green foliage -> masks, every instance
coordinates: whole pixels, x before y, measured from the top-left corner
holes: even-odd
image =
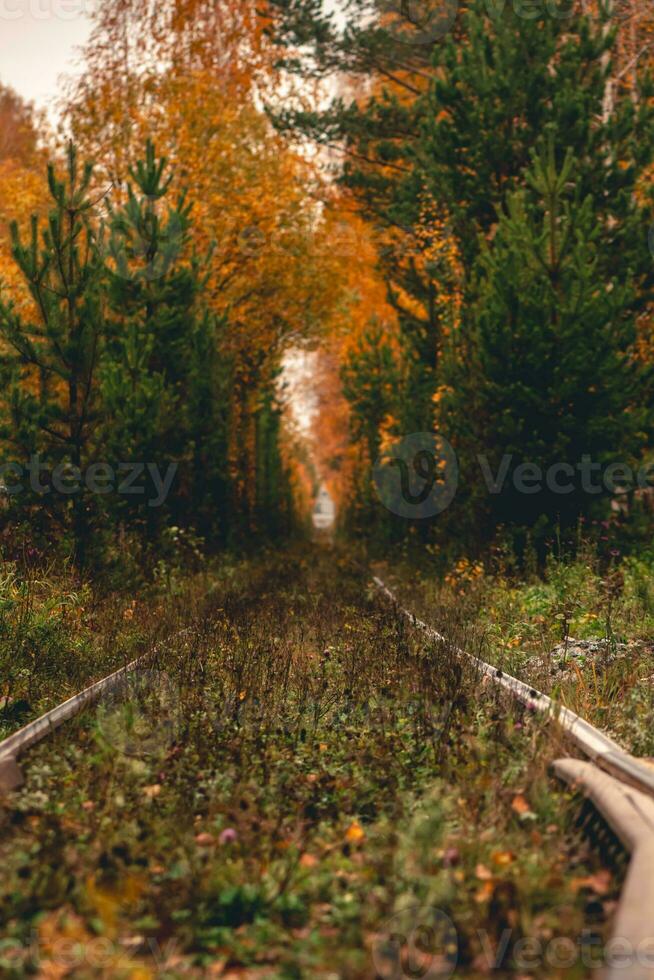
[[[176,484],[169,500],[153,508],[153,486],[141,495],[127,495],[114,501],[113,520],[122,520],[154,543],[166,523],[194,525],[200,534],[218,533],[226,499],[227,420],[226,416],[228,369],[218,360],[219,334],[226,327],[202,307],[205,269],[211,255],[200,258],[191,251],[190,231],[191,207],[183,195],[173,204],[167,202],[172,177],[165,158],[157,159],[153,145],[148,143],[145,157],[130,171],[132,178],[124,206],[111,212],[108,232],[110,336],[101,373],[101,396],[105,409],[103,439],[111,464],[154,462],[162,473],[176,468]],[[148,475],[145,471],[136,487],[145,491]]]
[[[564,533],[609,493],[604,475],[607,465],[618,461],[637,467],[653,425],[648,369],[634,358],[635,314],[639,302],[633,269],[628,262],[611,265],[612,244],[594,195],[584,193],[577,162],[569,149],[560,167],[556,164],[553,134],[541,145],[524,177],[528,189],[509,195],[492,244],[482,246],[465,333],[452,345],[444,372],[449,392],[439,407],[442,427],[450,433],[467,477],[461,488],[469,503],[469,543],[501,524],[537,528],[538,535],[551,535],[557,524]],[[549,486],[537,493],[527,492],[513,480],[517,466],[534,462],[544,470],[561,466]],[[510,456],[502,487],[490,494],[480,475],[478,462],[483,455],[493,475],[502,472],[502,458]],[[583,479],[579,467],[585,457],[593,465],[592,478]],[[632,214],[623,215],[623,228],[631,222]]]
[[[381,324],[372,322],[352,351],[342,369],[343,392],[351,407],[350,426],[355,442],[362,442],[366,450],[369,465],[373,465],[379,456],[382,424],[396,410],[400,378],[395,356]]]
[[[397,48],[398,17],[383,18],[381,7],[372,5],[372,19],[349,22],[341,31],[336,17],[319,18],[311,30],[312,2],[280,2],[279,43],[306,51],[318,75],[342,68],[376,80],[374,96],[348,104],[336,99],[326,111],[283,111],[278,123],[324,143],[339,142],[345,152],[339,179],[354,193],[366,215],[383,234],[382,261],[398,311],[404,362],[397,415],[405,433],[433,430],[433,394],[448,393],[439,403],[438,430],[453,443],[463,462],[459,494],[448,514],[439,516],[438,540],[476,548],[503,523],[533,530],[542,540],[558,519],[567,527],[595,504],[593,495],[489,495],[474,459],[484,453],[494,472],[503,453],[547,467],[550,462],[578,464],[585,453],[603,467],[611,457],[631,464],[640,458],[650,436],[652,391],[649,375],[632,363],[636,319],[652,299],[654,268],[646,242],[649,210],[642,200],[643,175],[651,163],[654,134],[650,79],[642,74],[633,93],[615,92],[612,105],[606,101],[616,34],[604,5],[590,18],[577,5],[561,17],[544,8],[525,17],[517,4],[490,6],[482,0],[472,0],[448,34],[432,30],[425,74],[425,26],[415,17],[413,45]],[[429,262],[430,230],[423,227],[425,199],[445,214],[445,233],[462,260],[461,283],[454,284]],[[462,290],[462,322],[452,335],[434,298],[434,285]],[[367,424],[358,423],[357,440],[375,442],[376,403],[368,397]]]
[[[143,158],[132,167],[122,203],[92,190],[92,166],[79,166],[74,145],[68,147],[66,176],[60,181],[52,164],[47,173],[53,208],[43,231],[34,217],[28,245],[13,225],[13,254],[34,303],[34,323],[2,294],[0,301],[0,372],[3,384],[0,406],[0,436],[4,469],[3,516],[7,529],[26,528],[40,545],[59,535],[65,556],[72,551],[78,568],[90,565],[138,579],[141,566],[169,565],[168,532],[174,530],[209,547],[224,544],[237,527],[247,535],[261,531],[278,536],[289,532],[292,512],[288,474],[281,456],[281,414],[275,394],[274,367],[269,367],[270,382],[249,396],[241,433],[254,429],[256,461],[245,459],[243,473],[255,472],[254,487],[241,497],[234,489],[242,474],[234,473],[232,364],[221,352],[228,348],[229,321],[210,312],[206,286],[213,249],[199,256],[192,245],[192,204],[184,193],[172,200],[172,170],[149,141]]]
[[[69,463],[75,473],[88,465],[97,413],[96,376],[106,332],[105,312],[100,286],[103,274],[103,265],[92,223],[94,202],[90,194],[92,171],[90,163],[80,168],[74,146],[68,144],[66,176],[60,181],[52,164],[48,169],[48,187],[54,204],[41,235],[36,217],[32,220],[29,244],[24,244],[15,222],[12,226],[13,255],[35,304],[35,321],[26,320],[10,302],[0,298],[0,339],[4,342],[0,362],[3,384],[3,406],[0,434],[13,450],[13,462],[27,466],[31,456],[38,455],[47,468]],[[88,541],[91,503],[83,492],[71,497],[49,495],[35,505],[33,498],[15,497],[15,508],[31,515],[43,508],[67,527],[67,515],[72,509],[72,530],[76,560],[83,565]]]

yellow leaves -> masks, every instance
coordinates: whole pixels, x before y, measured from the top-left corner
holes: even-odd
[[[110,887],[97,882],[95,876],[89,876],[86,881],[86,889],[87,899],[109,935],[115,935],[118,930],[121,915],[127,915],[130,907],[137,902],[143,892],[145,885],[144,880],[136,875],[127,873],[122,876],[115,885]]]
[[[461,592],[465,591],[467,586],[482,578],[484,574],[484,566],[482,562],[472,562],[464,558],[459,560],[451,570],[446,575],[444,579],[445,583],[456,591]]]
[[[484,883],[479,887],[475,893],[474,899],[477,904],[482,904],[490,900],[494,891],[494,885],[492,880],[482,882]]]
[[[151,980],[155,974],[150,967],[137,961],[118,944],[103,936],[94,935],[87,930],[82,920],[71,911],[65,909],[49,913],[42,918],[38,927],[39,961],[39,976],[44,980],[61,980],[65,977],[84,975],[97,969],[104,976],[119,976],[129,980]]]
[[[440,385],[436,390],[432,396],[432,400],[434,404],[438,404],[444,397],[453,393],[453,389],[447,385]]]
[[[478,863],[475,869],[475,876],[482,883],[477,889],[474,896],[474,901],[478,904],[482,904],[490,900],[493,894],[494,888],[494,877],[492,872],[487,866],[482,863]]]

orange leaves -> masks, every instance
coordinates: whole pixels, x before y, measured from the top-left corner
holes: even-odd
[[[521,794],[516,794],[513,799],[511,805],[512,810],[520,816],[524,815],[530,811],[530,807],[524,796]]]
[[[611,890],[612,880],[610,870],[602,869],[593,874],[585,877],[575,878],[571,881],[571,889],[576,892],[586,889],[599,896],[607,896]]]
[[[28,106],[10,90],[0,85],[0,279],[14,301],[18,304],[19,312],[27,313],[32,304],[12,257],[8,229],[10,222],[16,220],[24,227],[33,213],[43,213],[47,206],[47,192],[41,174],[41,155],[36,148],[38,119],[34,118]]]
[[[205,832],[201,832],[195,836],[195,842],[198,847],[209,847],[213,846],[216,842],[215,837],[211,833]]]
[[[348,828],[345,835],[345,839],[349,843],[357,844],[362,842],[365,838],[365,833],[363,829],[357,821],[354,821]]]
[[[506,867],[513,863],[515,859],[515,854],[509,850],[496,850],[491,855],[491,859],[496,866],[501,867]]]
[[[518,816],[522,820],[528,820],[535,819],[536,817],[528,802],[522,793],[518,792],[513,798],[511,804],[511,808]]]

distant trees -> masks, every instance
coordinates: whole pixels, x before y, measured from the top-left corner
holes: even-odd
[[[38,135],[34,120],[34,115],[31,105],[23,100],[13,89],[0,83],[0,161],[7,160],[14,160],[25,161],[34,157],[37,149]]]
[[[462,467],[458,497],[436,525],[450,541],[477,546],[503,524],[545,535],[597,507],[597,496],[584,492],[577,477],[571,493],[516,494],[513,470],[528,460],[546,469],[553,462],[575,467],[587,453],[602,468],[611,460],[635,463],[649,446],[653,422],[650,370],[638,355],[638,332],[653,300],[654,262],[646,243],[651,211],[650,173],[654,158],[652,87],[637,54],[625,64],[625,45],[609,9],[601,4],[587,15],[576,5],[558,16],[544,6],[525,15],[518,4],[466,3],[447,26],[433,20],[434,5],[418,4],[411,14],[370,2],[368,19],[341,29],[336,18],[319,14],[312,25],[313,0],[277,0],[279,42],[287,48],[289,70],[311,68],[322,78],[337,68],[368,80],[367,94],[349,101],[337,97],[328,109],[286,108],[276,114],[279,127],[344,150],[340,178],[376,230],[381,242],[381,261],[400,326],[396,391],[396,436],[435,429],[454,444]],[[362,444],[369,444],[384,386],[370,363],[366,379],[344,385]],[[483,455],[495,470],[504,453],[512,459],[504,487],[489,495],[477,459]],[[368,396],[367,425],[360,419],[361,391],[378,384],[378,399]]]
[[[343,305],[339,258],[327,239],[320,209],[316,169],[275,131],[261,107],[263,93],[277,86],[276,51],[267,35],[267,19],[251,0],[165,0],[157,4],[105,0],[94,7],[91,33],[84,51],[85,70],[72,82],[64,110],[71,130],[85,154],[97,161],[96,176],[122,190],[129,179],[129,168],[149,137],[174,165],[170,199],[186,188],[195,204],[188,243],[203,258],[214,245],[209,262],[201,267],[206,278],[202,293],[214,318],[217,357],[229,370],[226,411],[229,418],[227,451],[220,454],[224,470],[214,478],[224,487],[225,472],[228,478],[227,533],[240,541],[265,531],[276,519],[267,490],[262,507],[261,444],[272,436],[271,420],[280,414],[278,374],[285,347],[317,337]],[[286,510],[287,490],[280,485],[278,505]],[[263,455],[270,460],[270,444]]]

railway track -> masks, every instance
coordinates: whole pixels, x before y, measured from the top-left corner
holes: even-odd
[[[101,697],[125,687],[130,676],[152,663],[154,657],[174,641],[184,638],[193,632],[193,627],[187,627],[158,643],[148,652],[102,679],[88,686],[78,693],[15,732],[0,743],[0,791],[9,791],[19,788],[24,782],[22,772],[18,760],[21,755],[56,731],[63,724],[80,714],[84,709],[97,702]]]
[[[552,767],[555,775],[591,801],[631,856],[631,860],[614,925],[613,942],[621,945],[622,953],[604,974],[605,980],[650,980],[654,977],[654,768],[624,750],[620,745],[572,711],[531,686],[460,648],[456,648],[457,654],[472,662],[479,673],[516,700],[555,723],[568,742],[584,755],[588,761],[571,758],[556,759]],[[397,597],[378,576],[372,580],[378,590],[412,626],[434,641],[448,642],[443,635],[402,606]]]
[[[570,745],[586,759],[562,758],[552,764],[556,776],[591,801],[632,856],[615,922],[614,939],[623,942],[625,950],[637,951],[637,957],[610,968],[605,975],[608,980],[651,980],[654,976],[654,771],[644,762],[632,756],[614,741],[574,713],[529,685],[458,648],[457,655],[472,662],[479,674],[514,699],[529,707],[556,725]],[[13,734],[0,743],[0,789],[11,791],[23,783],[19,757],[111,691],[121,695],[130,677],[151,665],[155,654],[170,643],[192,633],[193,627],[177,632],[139,658],[93,684]],[[397,598],[381,579],[374,578],[375,587],[413,627],[433,641],[448,642],[435,628],[418,619],[398,602]]]

